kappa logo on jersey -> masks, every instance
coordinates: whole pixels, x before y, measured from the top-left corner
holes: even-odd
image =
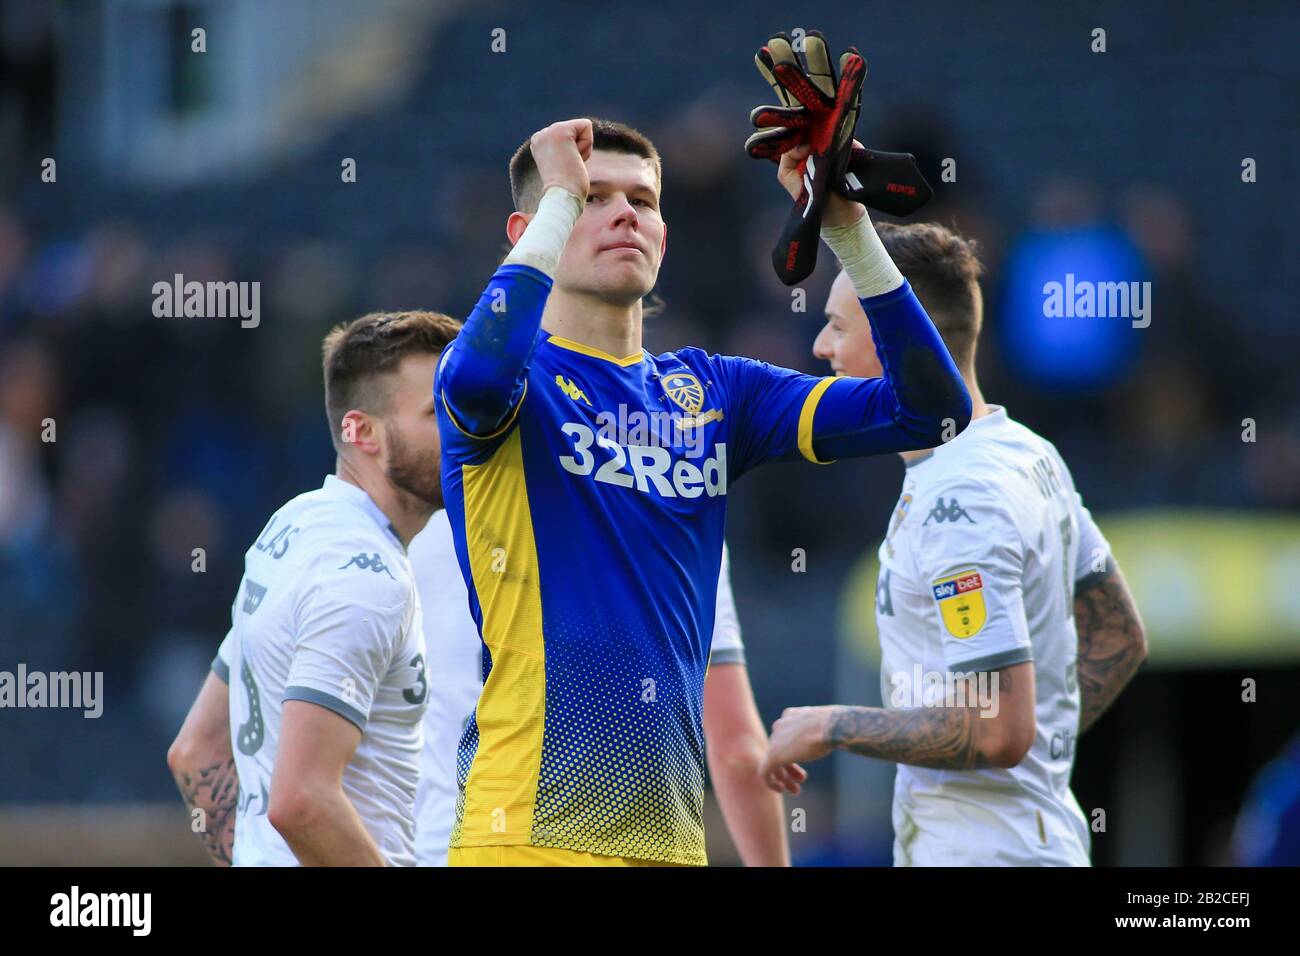
[[[946,522],[957,522],[964,517],[970,523],[975,523],[966,511],[960,505],[955,497],[950,499],[950,503],[946,505],[943,498],[938,497],[934,506],[923,523],[923,527],[928,525],[932,519],[937,525]]]
[[[945,627],[957,639],[968,639],[980,631],[986,621],[986,606],[984,601],[982,576],[977,568],[969,568],[934,581],[932,586],[933,596],[939,607]]]
[[[339,571],[354,565],[363,570],[368,569],[376,573],[382,572],[387,573],[390,579],[395,579],[380,557],[379,553],[373,553],[369,556],[363,553],[352,557],[348,563],[340,567]]]
[[[555,384],[573,401],[582,401],[590,407],[592,407],[592,403],[581,389],[570,379],[568,379],[557,373],[555,377]]]

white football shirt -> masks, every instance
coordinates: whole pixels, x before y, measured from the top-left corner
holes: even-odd
[[[408,553],[421,600],[431,681],[430,701],[424,718],[425,732],[416,805],[416,855],[419,866],[446,866],[450,833],[454,823],[457,792],[456,763],[459,740],[475,708],[482,688],[482,645],[468,607],[468,594],[457,562],[450,526],[445,511],[439,511],[412,541]],[[729,553],[724,543],[718,586],[714,633],[710,653],[710,664],[745,664],[743,641],[730,582]]]
[[[245,557],[245,572],[232,611],[232,626],[212,667],[230,686],[230,729],[240,788],[233,855],[234,866],[294,866],[298,859],[266,817],[284,700],[303,700],[327,708],[359,727],[363,736],[343,775],[343,789],[389,865],[414,865],[414,809],[428,684],[419,603],[404,549],[381,510],[361,488],[330,475],[321,489],[295,497],[274,514]]]
[[[446,512],[440,509],[411,543],[408,552],[421,602],[431,681],[430,701],[424,717],[424,744],[420,762],[421,770],[416,802],[416,857],[419,866],[446,866],[450,831],[454,823],[457,792],[456,764],[458,743],[482,689],[482,645],[468,606],[468,594],[455,554],[452,534]]]
[[[1079,720],[1074,582],[1108,566],[1109,547],[1075,490],[1070,472],[1053,446],[993,405],[989,414],[972,422],[957,438],[908,465],[901,496],[880,551],[875,613],[882,652],[882,698],[889,709],[928,706],[943,697],[952,674],[994,670],[1033,660],[1036,680],[1036,735],[1029,753],[1016,768],[951,771],[898,765],[894,801],[895,865],[1089,865],[1088,825],[1069,787]],[[994,705],[993,687],[985,684],[983,703]]]
[[[730,565],[728,548],[724,540],[716,601],[714,634],[710,648],[709,665],[730,664],[745,664],[745,655],[741,630],[730,580]]]

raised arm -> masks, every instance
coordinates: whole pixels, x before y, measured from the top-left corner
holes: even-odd
[[[1147,657],[1147,641],[1140,615],[1121,571],[1111,557],[1108,570],[1092,574],[1076,582],[1074,594],[1074,612],[1078,641],[1077,670],[1081,696],[1079,733],[1086,732],[1113,702],[1135,674]]]
[[[832,194],[828,199],[820,235],[842,263],[869,318],[876,352],[883,370],[883,378],[826,378],[811,387],[799,421],[799,449],[806,458],[821,462],[850,457],[932,448],[957,436],[969,423],[972,407],[970,394],[938,331],[910,287],[889,256],[862,205]],[[807,147],[800,147],[782,156],[778,177],[791,195],[797,196],[801,187],[797,166]]]
[[[848,275],[870,321],[874,345],[883,370],[883,379],[871,380],[880,394],[874,397],[901,438],[913,442],[912,448],[929,448],[951,439],[968,425],[972,407],[969,393],[940,335],[908,283],[891,260],[862,205],[832,195],[821,233]],[[813,428],[819,453],[831,458],[873,451],[877,440],[869,420],[854,416],[853,401],[868,407],[861,399],[868,386],[855,382],[853,389],[839,389],[838,401],[821,407]]]
[[[438,375],[437,389],[454,423],[470,435],[488,436],[502,427],[524,396],[526,370],[530,360],[556,268],[572,228],[583,211],[589,184],[585,162],[591,153],[593,138],[591,121],[582,118],[553,124],[532,136],[531,147],[544,187],[538,209],[501,267],[495,272],[453,345],[446,350]]]
[[[906,280],[900,279],[900,284],[891,291],[872,296],[859,295],[863,308],[869,318],[875,347],[884,375],[876,379],[841,378],[833,381],[817,404],[811,430],[813,451],[818,461],[932,448],[956,437],[969,424],[972,407],[969,393],[942,339]],[[856,244],[880,243],[878,236],[864,215],[860,225],[849,227],[855,233],[850,241]],[[878,254],[886,255],[882,245]]]

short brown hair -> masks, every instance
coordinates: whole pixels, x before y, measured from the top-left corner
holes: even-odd
[[[875,227],[888,253],[911,286],[933,321],[957,365],[964,368],[973,363],[975,348],[982,321],[982,299],[978,281],[984,270],[977,256],[976,243],[937,223],[895,224],[880,221]]]
[[[652,161],[655,167],[656,189],[662,189],[662,164],[657,150],[648,137],[633,127],[614,121],[590,117],[593,128],[593,149],[633,155]],[[541,199],[542,185],[536,164],[531,153],[531,136],[519,146],[510,160],[509,169],[512,197],[517,211],[530,213],[535,212]]]
[[[373,312],[335,327],[325,337],[322,346],[326,406],[332,440],[337,450],[343,451],[342,418],[348,411],[355,408],[374,414],[383,414],[388,408],[389,396],[385,389],[376,387],[379,377],[395,370],[404,358],[412,354],[439,355],[458,334],[462,323],[445,314],[426,311],[403,311],[399,312]]]

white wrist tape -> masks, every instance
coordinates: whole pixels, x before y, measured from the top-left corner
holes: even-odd
[[[583,210],[583,201],[560,186],[551,186],[546,190],[533,217],[519,240],[505,259],[506,263],[530,265],[553,279],[568,238]]]
[[[822,238],[832,250],[849,276],[856,292],[860,298],[876,296],[895,290],[902,285],[904,277],[890,258],[868,216],[864,214],[856,223],[833,227],[823,226],[820,232]]]

